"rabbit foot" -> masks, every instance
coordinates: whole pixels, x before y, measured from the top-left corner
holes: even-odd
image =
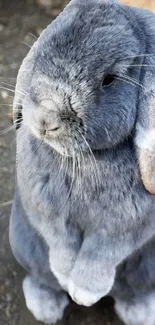
[[[44,286],[41,286],[33,277],[29,276],[28,276],[24,279],[23,284],[23,289],[25,297],[27,307],[32,313],[36,319],[36,320],[41,321],[46,324],[55,324],[57,321],[62,319],[64,311],[69,302],[67,295],[63,292],[56,292]]]
[[[155,325],[155,292],[151,292],[150,294],[146,294],[145,296],[140,296],[137,298],[133,299],[133,302],[121,300],[116,300],[115,308],[116,312],[126,325]]]
[[[79,305],[82,305],[88,307],[92,306],[94,304],[102,298],[103,294],[102,292],[97,293],[88,291],[80,288],[81,287],[76,286],[72,280],[69,283],[69,293],[73,301]]]
[[[89,269],[84,265],[82,272],[81,269],[81,262],[78,266],[78,268],[73,269],[70,280],[69,281],[68,287],[68,291],[72,299],[78,304],[83,305],[87,307],[91,306],[97,302],[103,297],[107,295],[110,291],[113,285],[115,277],[115,269],[111,269],[110,272],[107,272],[103,271],[103,267],[101,264],[101,270],[100,267],[96,268],[96,263],[92,264]]]

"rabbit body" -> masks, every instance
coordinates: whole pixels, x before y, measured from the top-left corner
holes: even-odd
[[[88,291],[90,302],[80,301],[80,297],[74,297],[74,293],[70,292],[73,298],[82,304],[90,305],[109,292],[113,284],[116,266],[125,258],[154,234],[154,196],[147,193],[142,184],[137,165],[136,157],[133,153],[132,140],[128,140],[126,144],[122,144],[116,151],[104,151],[95,158],[102,182],[97,186],[95,181],[92,177],[95,167],[88,158],[84,160],[81,171],[82,177],[80,185],[78,176],[73,179],[72,163],[68,168],[67,172],[63,169],[59,172],[60,165],[55,162],[54,156],[47,145],[41,145],[28,131],[19,129],[17,152],[20,152],[17,171],[19,192],[24,209],[30,222],[41,235],[48,245],[49,249],[51,269],[63,287],[71,291],[72,280],[79,289]],[[93,291],[99,295],[93,297]]]
[[[17,177],[16,194],[12,211],[10,227],[10,242],[17,260],[40,282],[46,282],[47,287],[43,295],[51,303],[60,300],[60,293],[62,294],[60,315],[53,317],[49,310],[45,316],[40,316],[39,301],[34,307],[29,306],[28,298],[26,298],[27,304],[37,318],[49,323],[61,317],[64,309],[68,302],[61,288],[68,292],[77,303],[87,306],[91,305],[110,292],[117,299],[117,311],[127,324],[138,325],[134,317],[125,315],[126,305],[122,305],[122,297],[119,297],[119,290],[124,292],[121,287],[122,272],[126,273],[122,264],[126,258],[129,265],[135,264],[128,257],[142,247],[155,233],[154,215],[155,211],[155,197],[145,189],[140,175],[137,149],[135,143],[135,125],[139,111],[144,105],[139,106],[139,95],[147,104],[148,100],[148,88],[139,89],[138,84],[145,81],[144,74],[141,68],[145,58],[137,54],[146,52],[146,35],[141,21],[144,15],[148,20],[154,18],[152,13],[137,10],[133,19],[134,10],[111,1],[82,1],[73,0],[64,11],[43,33],[31,50],[20,71],[17,83],[15,102],[22,105],[14,111],[18,119],[18,113],[22,114],[22,121],[17,134]],[[34,295],[42,289],[33,278],[27,278],[23,285],[25,296]],[[51,286],[55,292],[55,298],[49,299]],[[145,324],[145,316],[140,325]],[[25,256],[21,255],[24,246]],[[152,69],[147,77],[152,76]],[[129,302],[123,298],[123,303]]]

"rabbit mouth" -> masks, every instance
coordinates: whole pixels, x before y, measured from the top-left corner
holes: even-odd
[[[85,133],[80,130],[77,132],[70,130],[69,134],[65,133],[63,134],[59,134],[59,129],[49,130],[48,132],[44,132],[44,130],[39,128],[34,125],[30,125],[32,126],[29,126],[30,131],[33,135],[36,138],[46,143],[47,144],[58,153],[62,155],[62,156],[71,157],[82,155],[90,150],[89,144],[88,143],[85,137]]]
[[[83,140],[79,141],[76,141],[78,140],[67,137],[65,138],[67,139],[62,139],[58,141],[57,139],[51,139],[47,137],[43,140],[49,145],[57,152],[63,156],[70,157],[72,157],[82,155],[86,152],[89,150]]]

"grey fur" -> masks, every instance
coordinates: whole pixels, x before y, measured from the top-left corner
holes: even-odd
[[[10,227],[10,240],[13,251],[17,259],[39,282],[43,281],[55,292],[61,291],[61,287],[67,291],[76,302],[87,306],[91,305],[110,292],[114,297],[119,307],[122,301],[121,290],[124,302],[128,305],[130,292],[138,301],[141,290],[146,297],[152,289],[153,279],[146,276],[147,285],[142,282],[136,288],[137,274],[139,280],[143,272],[137,261],[139,254],[144,254],[143,262],[149,273],[152,266],[150,262],[153,244],[149,244],[149,260],[141,247],[155,234],[155,197],[146,191],[141,178],[138,164],[139,150],[135,145],[136,124],[147,127],[149,101],[152,93],[155,58],[151,56],[142,54],[154,53],[155,36],[154,17],[150,12],[121,5],[114,1],[94,0],[72,0],[65,10],[42,34],[30,51],[19,71],[14,104],[15,124],[19,129],[17,133],[17,180],[15,200],[13,206]],[[118,75],[113,84],[102,88],[102,82],[107,74]],[[133,274],[130,288],[127,284],[128,272],[122,262],[132,266]],[[121,317],[128,323],[128,315],[125,320],[124,304],[122,308],[116,307]],[[139,320],[134,318],[135,322],[131,325],[139,325]],[[17,120],[22,112],[22,122]],[[127,259],[133,253],[136,257]],[[140,325],[146,324],[143,318]],[[52,271],[59,283],[53,277]]]

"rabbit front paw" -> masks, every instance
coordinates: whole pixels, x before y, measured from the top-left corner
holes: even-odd
[[[81,272],[77,270],[77,272],[73,271],[73,273],[69,281],[68,288],[69,293],[71,297],[77,304],[82,305],[87,307],[91,306],[97,302],[104,296],[108,294],[112,287],[114,282],[115,274],[115,270],[109,273],[105,273],[101,275],[101,274],[97,272],[95,273],[90,271],[86,270],[82,275]]]
[[[96,293],[95,291],[95,293],[88,290],[83,289],[77,286],[76,285],[71,279],[69,282],[69,293],[73,301],[79,305],[82,305],[86,307],[89,307],[96,303],[97,301],[101,299],[103,295],[102,292]]]
[[[68,291],[68,285],[71,272],[75,262],[76,256],[75,252],[71,251],[71,249],[68,253],[64,246],[64,249],[56,251],[51,250],[49,256],[50,268],[53,274],[54,274],[62,288],[66,291]],[[63,251],[63,255],[62,253]]]

